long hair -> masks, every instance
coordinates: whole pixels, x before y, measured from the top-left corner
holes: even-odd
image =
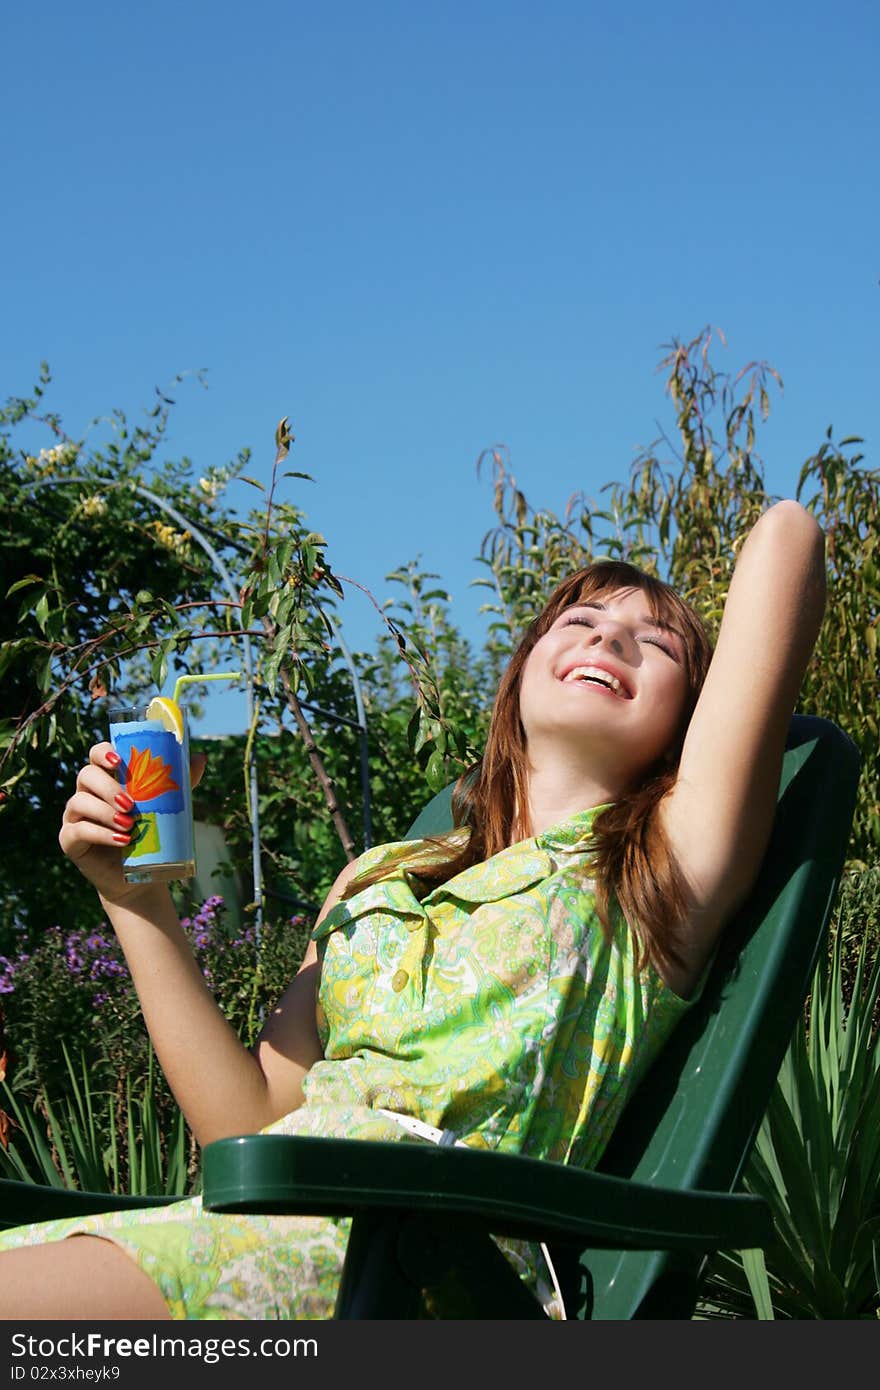
[[[636,588],[644,593],[654,620],[676,630],[681,635],[687,698],[672,744],[634,787],[626,790],[593,821],[590,873],[595,877],[597,913],[608,936],[613,930],[611,902],[615,899],[637,940],[639,966],[651,959],[655,965],[680,959],[676,946],[676,931],[688,911],[686,885],[657,815],[659,804],[675,782],[685,734],[707,672],[711,654],[709,638],[699,618],[669,585],[623,561],[599,561],[569,576],[554,591],[543,610],[528,627],[499,682],[483,757],[457,780],[452,800],[454,825],[470,827],[468,842],[450,847],[450,856],[412,867],[428,882],[443,882],[475,863],[487,859],[530,833],[524,818],[528,800],[528,761],[526,735],[520,716],[520,687],[524,666],[531,651],[565,609],[604,593]],[[381,870],[351,882],[351,892],[382,876]]]

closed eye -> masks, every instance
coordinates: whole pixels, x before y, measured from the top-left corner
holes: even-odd
[[[677,651],[673,648],[671,644],[661,638],[653,636],[641,636],[637,638],[638,641],[659,647],[668,656],[677,663],[679,659]]]
[[[667,640],[659,636],[651,634],[638,636],[637,641],[657,646],[671,659],[678,662],[678,653],[672,644]],[[590,628],[594,628],[595,624],[591,619],[580,614],[574,614],[565,618],[563,625],[581,625]]]

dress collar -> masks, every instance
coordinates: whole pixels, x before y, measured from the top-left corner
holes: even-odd
[[[384,863],[386,876],[337,904],[313,933],[313,939],[320,939],[339,927],[373,911],[383,911],[399,917],[424,917],[426,906],[447,897],[476,903],[495,901],[523,891],[548,878],[561,867],[558,861],[587,854],[591,847],[593,821],[604,805],[581,811],[550,827],[539,835],[515,843],[488,859],[474,864],[420,897],[416,896],[419,864],[435,858],[443,851],[429,841],[401,841],[369,851],[362,861],[362,868],[372,867],[373,862]],[[467,830],[461,829],[450,835],[447,843],[465,844]]]

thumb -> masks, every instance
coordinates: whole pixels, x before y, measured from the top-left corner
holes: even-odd
[[[194,789],[201,780],[205,770],[207,762],[207,755],[202,752],[191,753],[190,762],[190,773],[191,785]]]

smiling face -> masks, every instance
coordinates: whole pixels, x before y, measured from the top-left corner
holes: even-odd
[[[508,691],[516,696],[520,726],[530,765],[564,746],[566,757],[594,770],[617,790],[636,785],[656,768],[675,765],[686,727],[711,656],[707,637],[692,611],[666,586],[630,566],[614,562],[600,562],[564,581],[533,625],[510,665]]]
[[[565,801],[579,800],[581,792],[596,799],[580,801],[581,808],[617,798],[623,790],[638,787],[658,773],[674,774],[687,727],[709,665],[712,645],[697,615],[667,584],[627,563],[603,559],[573,573],[556,587],[517,645],[499,684],[473,801],[485,819],[483,838],[488,854],[532,833],[536,775],[551,787],[548,804],[560,779],[568,783]],[[607,670],[610,690],[598,680],[577,679]],[[610,604],[626,598],[627,612]],[[675,642],[679,649],[671,655],[665,648]]]

